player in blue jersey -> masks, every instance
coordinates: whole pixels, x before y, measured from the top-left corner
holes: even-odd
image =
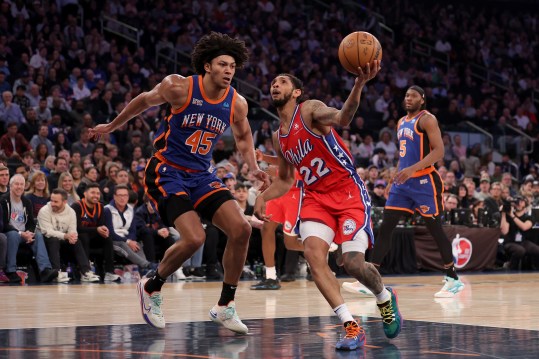
[[[435,297],[442,298],[452,297],[463,289],[464,285],[460,280],[455,270],[451,243],[442,229],[441,214],[443,210],[442,196],[443,192],[443,183],[433,164],[444,157],[444,146],[436,117],[426,110],[426,100],[424,91],[421,87],[413,85],[407,90],[403,105],[408,114],[399,121],[397,131],[399,157],[398,171],[394,178],[384,210],[382,223],[374,247],[371,257],[371,262],[379,268],[384,258],[391,248],[392,233],[402,216],[411,215],[416,211],[422,216],[428,229],[438,246],[443,262],[446,275],[444,286],[439,292],[435,293]]]
[[[259,169],[256,161],[251,130],[247,117],[248,109],[247,101],[230,85],[237,68],[241,68],[248,58],[248,52],[243,42],[222,34],[213,32],[199,39],[192,52],[192,64],[197,74],[186,78],[178,75],[170,75],[150,91],[142,93],[131,101],[126,107],[111,123],[97,126],[90,132],[96,136],[116,130],[132,118],[153,106],[170,103],[172,113],[162,123],[154,139],[156,152],[146,166],[145,179],[146,192],[158,210],[166,225],[175,225],[182,238],[168,249],[154,276],[141,280],[138,285],[142,314],[145,321],[155,327],[164,328],[165,322],[161,307],[161,288],[167,277],[175,272],[205,242],[205,234],[199,216],[210,220],[226,234],[228,239],[223,258],[224,278],[221,296],[218,302],[210,311],[210,319],[235,332],[246,334],[249,330],[241,321],[235,311],[234,296],[246,258],[251,228],[241,209],[225,185],[215,174],[215,170],[211,163],[213,146],[227,128],[231,127],[239,151],[258,179],[268,183],[268,176]]]

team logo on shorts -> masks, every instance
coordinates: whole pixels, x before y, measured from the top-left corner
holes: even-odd
[[[224,186],[221,182],[215,181],[214,181],[210,183],[209,186],[215,189],[219,189]]]
[[[427,213],[430,209],[430,207],[425,205],[422,205],[419,207],[422,213]]]
[[[348,235],[352,234],[355,230],[356,229],[356,225],[355,221],[351,219],[348,219],[344,221],[343,226],[343,233],[344,235]]]
[[[468,238],[462,237],[458,234],[452,241],[452,252],[454,259],[455,267],[459,269],[467,265],[471,258],[472,254],[472,248],[473,250],[472,244]]]
[[[292,226],[290,222],[289,221],[285,221],[284,226],[284,227],[286,231],[290,231],[292,228]]]

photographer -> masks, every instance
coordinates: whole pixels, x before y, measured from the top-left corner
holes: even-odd
[[[518,196],[511,202],[505,201],[501,209],[501,230],[504,237],[504,248],[509,258],[509,268],[512,270],[518,270],[521,259],[527,254],[539,257],[539,246],[533,243],[529,238],[533,224],[532,217],[527,214],[527,209],[528,203],[526,198]]]

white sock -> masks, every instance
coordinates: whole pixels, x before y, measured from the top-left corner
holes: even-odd
[[[391,299],[391,295],[389,291],[384,286],[382,291],[378,294],[375,295],[377,304],[381,304]]]
[[[342,322],[343,324],[349,321],[355,321],[353,317],[349,311],[346,304],[344,303],[335,308],[332,309]]]
[[[266,273],[266,279],[271,279],[276,280],[277,278],[276,271],[276,267],[267,267],[267,266],[265,267]]]

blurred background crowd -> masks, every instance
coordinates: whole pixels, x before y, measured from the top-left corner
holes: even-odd
[[[511,6],[505,1],[451,1],[441,2],[397,0],[346,2],[255,0],[194,0],[190,1],[162,0],[43,0],[0,0],[0,159],[10,175],[0,177],[0,192],[9,193],[10,178],[19,173],[26,179],[25,186],[33,201],[35,218],[54,187],[67,190],[69,206],[83,198],[89,184],[98,182],[103,205],[114,199],[116,185],[127,185],[131,195],[129,201],[135,211],[147,207],[142,185],[143,171],[152,151],[152,135],[169,110],[165,105],[148,110],[114,133],[96,140],[88,137],[88,128],[111,121],[134,96],[151,89],[169,73],[192,74],[189,55],[198,38],[214,30],[244,39],[250,51],[250,62],[236,73],[235,87],[250,101],[249,117],[257,148],[266,154],[275,154],[270,137],[279,124],[269,99],[269,82],[282,71],[291,73],[304,80],[307,98],[315,98],[340,109],[355,79],[338,64],[337,47],[346,34],[359,30],[372,32],[383,46],[382,70],[365,88],[359,110],[350,126],[338,129],[356,159],[357,171],[367,181],[375,206],[383,206],[396,161],[396,123],[404,114],[401,105],[407,87],[416,84],[426,89],[427,107],[439,120],[445,146],[445,158],[436,165],[446,186],[446,209],[466,209],[470,215],[464,225],[500,226],[504,206],[522,200],[531,219],[537,221],[533,207],[539,207],[538,140],[539,72],[539,15],[533,1],[519,0],[519,6]],[[249,175],[249,169],[235,149],[230,134],[225,135],[214,151],[215,168],[230,188],[252,205],[258,184]],[[219,261],[226,238],[207,222],[208,241],[195,260],[182,270],[187,276],[220,279]],[[146,254],[149,263],[156,263],[168,245],[179,237],[170,230],[158,232],[162,227],[157,217],[150,227],[143,228],[158,245]],[[255,230],[249,257],[250,268],[261,259],[259,234]],[[46,190],[35,190],[38,173],[47,176]],[[143,243],[143,251],[155,245]],[[503,256],[500,264],[511,259]]]

